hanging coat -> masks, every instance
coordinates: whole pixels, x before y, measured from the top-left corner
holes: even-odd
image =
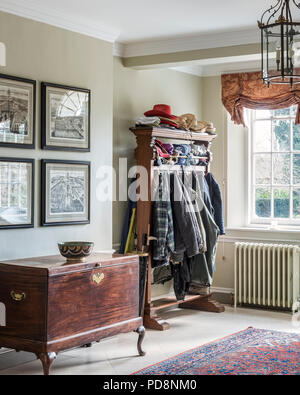
[[[152,268],[166,264],[169,260],[170,254],[175,250],[174,237],[174,230],[172,209],[170,199],[170,192],[167,174],[162,174],[160,178],[157,194],[155,201],[152,208],[152,218],[153,222],[152,227],[152,235],[157,239],[153,242],[152,251]]]
[[[183,183],[180,179],[178,174],[176,173],[171,175],[171,199],[173,214],[175,249],[175,253],[182,255],[185,251],[188,257],[192,257],[200,253],[203,248],[203,243],[199,227],[190,196]]]
[[[211,202],[213,206],[214,210],[214,214],[213,215],[214,219],[220,230],[220,235],[224,235],[226,234],[225,229],[223,215],[223,208],[222,193],[219,185],[212,174],[208,173],[206,176],[206,181],[208,185]]]
[[[215,272],[215,262],[218,238],[219,234],[219,229],[204,202],[200,192],[201,190],[199,180],[200,175],[195,174],[194,178],[196,185],[194,192],[195,196],[196,206],[201,207],[201,216],[206,233],[206,244],[207,250],[204,254],[200,254],[192,258],[192,269],[191,282],[193,287],[198,286],[210,286],[212,285],[214,270]]]

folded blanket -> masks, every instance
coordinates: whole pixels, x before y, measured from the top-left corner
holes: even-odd
[[[149,125],[159,126],[160,124],[160,118],[158,117],[147,117],[141,116],[143,117],[138,118],[136,122],[136,125],[142,125],[151,126]]]

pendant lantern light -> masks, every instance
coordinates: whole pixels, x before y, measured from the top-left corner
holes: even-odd
[[[268,86],[271,84],[289,84],[292,86],[300,83],[300,22],[293,22],[292,12],[296,11],[300,20],[300,2],[293,0],[276,0],[276,3],[263,13],[261,20],[257,22],[261,32],[262,66],[262,76],[263,80]]]

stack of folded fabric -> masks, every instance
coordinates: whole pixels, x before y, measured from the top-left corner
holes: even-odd
[[[183,165],[190,166],[190,165],[197,166],[195,165],[207,166],[208,161],[208,157],[207,148],[205,145],[191,144],[169,144],[161,142],[160,140],[156,138],[154,144],[155,149],[156,151],[155,166],[159,166],[164,164],[173,165]]]
[[[159,117],[148,117],[145,116],[138,118],[136,122],[136,126],[148,126],[157,127],[159,126],[161,122]]]
[[[169,105],[163,104],[156,104],[158,105],[154,105],[153,109],[144,113],[145,117],[159,117],[161,126],[163,126],[175,128],[179,128],[178,120],[178,116],[172,115],[171,108]]]
[[[155,147],[157,152],[157,156],[159,159],[159,164],[173,164],[182,165],[187,164],[189,158],[191,154],[191,144],[168,144],[162,143],[159,139],[155,138]]]

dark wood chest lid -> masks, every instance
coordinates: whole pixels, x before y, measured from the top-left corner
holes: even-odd
[[[0,270],[7,272],[17,272],[29,275],[50,276],[61,275],[70,273],[86,271],[108,266],[125,264],[138,262],[138,255],[128,255],[104,253],[94,253],[83,262],[66,262],[66,259],[60,255],[52,256],[30,258],[4,261],[0,262]]]

